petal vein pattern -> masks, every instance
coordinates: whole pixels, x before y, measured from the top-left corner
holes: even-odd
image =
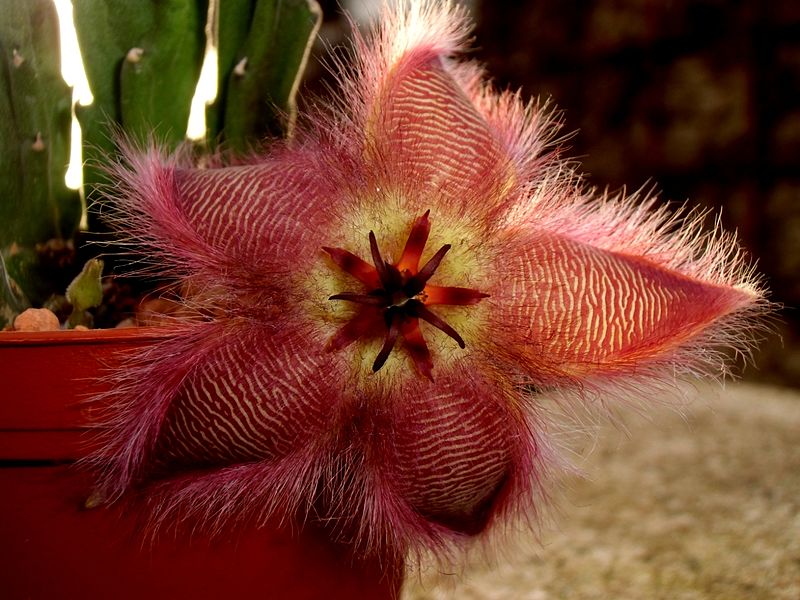
[[[368,141],[400,181],[412,177],[446,201],[464,202],[504,193],[510,183],[511,173],[509,164],[487,124],[442,65],[439,56],[425,59],[423,55],[400,63],[386,84],[372,118],[372,128],[368,130]]]
[[[566,375],[582,375],[629,366],[635,362],[662,357],[725,315],[736,312],[752,302],[752,296],[741,291],[692,279],[643,259],[605,251],[557,235],[531,234],[509,263],[510,284],[499,301],[498,321],[516,331],[516,344],[525,353],[539,352],[538,364],[545,360],[558,367]]]
[[[284,334],[273,337],[266,330],[256,337],[249,331],[217,348],[186,381],[169,406],[160,433],[158,454],[164,464],[204,466],[259,461],[274,461],[302,448],[311,434],[324,428],[326,415],[331,412],[333,398],[323,389],[318,380],[319,372],[332,369],[336,359],[322,352],[301,362],[294,359],[306,340]]]
[[[192,225],[211,243],[236,256],[249,256],[269,249],[270,253],[280,252],[286,255],[309,250],[302,245],[307,239],[306,232],[321,224],[323,216],[317,208],[329,191],[313,174],[313,167],[301,159],[297,161],[294,156],[292,160],[274,160],[257,165],[214,169],[195,170],[181,169],[175,174],[183,208]]]

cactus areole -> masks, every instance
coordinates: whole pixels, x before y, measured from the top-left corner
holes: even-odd
[[[185,317],[174,320],[172,337],[140,353],[117,373],[117,384],[107,396],[103,445],[92,460],[98,474],[96,499],[131,502],[146,511],[153,530],[184,522],[217,533],[278,518],[296,524],[315,523],[359,553],[386,556],[452,555],[451,550],[517,519],[535,519],[546,498],[547,480],[564,467],[548,407],[603,407],[617,399],[651,401],[653,387],[674,389],[675,375],[725,375],[727,351],[747,352],[754,317],[764,311],[763,291],[731,234],[702,231],[699,216],[668,214],[654,198],[599,195],[585,188],[557,150],[558,124],[546,107],[522,101],[520,94],[495,91],[478,65],[461,59],[471,29],[462,9],[449,2],[415,0],[388,4],[376,33],[354,39],[354,68],[340,75],[341,94],[332,105],[301,117],[294,140],[242,164],[201,168],[155,147],[129,149],[117,172],[116,222],[124,239],[150,250],[150,270],[179,281],[187,292]]]

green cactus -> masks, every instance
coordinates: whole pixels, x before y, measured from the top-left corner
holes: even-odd
[[[218,97],[206,112],[210,138],[222,138],[231,149],[241,151],[248,149],[248,144],[270,135],[291,134],[295,115],[295,96],[311,45],[321,23],[322,11],[315,0],[242,0],[238,2],[220,2],[216,19],[217,43],[219,55]]]
[[[79,196],[63,184],[69,157],[71,92],[60,76],[58,18],[51,0],[0,0],[0,50],[3,56],[0,75],[0,114],[9,115],[0,125],[0,328],[29,304],[55,306],[58,313],[68,309],[62,290],[77,272],[76,248],[71,238],[76,233],[81,209]],[[104,183],[104,165],[116,157],[115,139],[120,133],[140,142],[152,138],[172,149],[183,142],[204,53],[209,0],[81,0],[73,2],[75,23],[84,64],[94,99],[91,105],[74,107],[84,132],[84,187],[90,202],[89,229],[96,231],[104,229],[96,212],[91,210],[91,200],[100,193],[99,183]],[[218,100],[207,110],[208,140],[224,140],[233,151],[242,151],[266,135],[291,134],[295,110],[295,96],[312,41],[321,21],[321,10],[315,0],[219,0],[213,20],[219,52]],[[77,281],[90,282],[91,305],[97,301],[102,262],[90,259]],[[72,326],[87,318],[85,301],[77,299],[67,325]],[[84,283],[71,285],[68,295],[75,295]]]
[[[85,264],[79,275],[71,282],[66,291],[66,299],[72,307],[72,311],[67,320],[67,326],[72,329],[78,325],[92,325],[92,316],[85,311],[89,309],[99,306],[103,299],[102,274],[104,263],[99,259],[90,259]]]
[[[0,51],[3,57],[0,80],[0,157],[0,248],[8,248],[13,244],[28,245],[54,237],[67,238],[72,236],[80,222],[81,206],[77,192],[66,187],[64,180],[69,160],[71,92],[61,77],[58,19],[52,0],[0,0]]]
[[[94,185],[103,181],[102,164],[115,155],[114,131],[122,131],[134,139],[143,140],[153,136],[170,147],[174,147],[184,140],[191,104],[202,64],[205,47],[205,28],[208,0],[149,0],[133,2],[121,2],[113,0],[82,0],[73,5],[77,33],[85,68],[94,99],[92,105],[76,107],[76,113],[81,123],[84,139],[84,181],[91,196]],[[102,228],[90,210],[90,228]]]

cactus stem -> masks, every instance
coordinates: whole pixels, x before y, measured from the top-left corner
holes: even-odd
[[[42,133],[39,131],[37,131],[34,142],[31,144],[31,148],[33,151],[40,152],[45,150],[45,144],[43,140]]]
[[[236,76],[241,77],[245,76],[247,66],[248,58],[244,57],[238,62],[234,68],[233,72]]]
[[[25,58],[19,53],[18,49],[14,48],[12,54],[12,61],[15,68],[19,68],[25,61]]]
[[[138,63],[141,59],[145,51],[141,48],[135,47],[128,51],[126,56],[126,60],[131,63]]]

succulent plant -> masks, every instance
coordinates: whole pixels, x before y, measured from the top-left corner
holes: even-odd
[[[91,316],[86,311],[91,308],[99,306],[103,298],[101,278],[104,264],[101,259],[90,259],[85,264],[82,270],[67,288],[65,296],[72,309],[67,322],[68,327],[73,328],[79,325],[91,325],[92,321]]]
[[[70,238],[78,226],[82,209],[77,191],[68,189],[64,180],[69,160],[71,91],[61,77],[58,20],[52,0],[0,0],[0,50],[3,56],[2,73],[0,77],[0,154],[0,247],[7,248],[13,244],[28,245],[51,238]]]
[[[60,74],[60,53],[57,14],[51,0],[0,0],[0,51],[3,57],[0,76],[0,154],[0,314],[0,328],[11,322],[15,315],[36,299],[41,286],[26,276],[37,269],[31,265],[34,245],[52,238],[69,239],[77,229],[81,213],[81,203],[77,192],[67,188],[64,180],[69,160],[71,93]]]
[[[116,155],[116,137],[121,132],[134,139],[144,139],[154,135],[171,148],[184,141],[190,110],[204,55],[207,0],[175,0],[115,3],[111,0],[83,0],[74,4],[74,20],[87,76],[95,100],[90,106],[76,106],[76,114],[82,126],[85,162],[84,180],[90,200],[97,198],[96,185],[104,181],[103,170],[108,158]],[[97,212],[91,211],[90,224],[94,230],[102,228]]]
[[[71,239],[77,230],[81,215],[80,196],[64,184],[69,157],[71,94],[60,73],[58,18],[52,0],[0,0],[0,46],[4,59],[0,90],[0,114],[7,115],[0,127],[0,263],[0,329],[27,305],[60,304],[66,284],[82,268],[74,259],[68,267],[68,277],[56,276],[43,256],[53,254],[48,239],[62,240],[58,246],[76,251]],[[74,19],[81,51],[94,100],[91,105],[74,107],[84,135],[84,184],[89,205],[88,220],[91,231],[103,231],[105,226],[99,209],[105,170],[118,157],[117,144],[121,138],[141,141],[153,138],[172,150],[184,142],[190,110],[204,56],[209,0],[144,0],[137,2],[116,2],[112,0],[82,0],[74,3]],[[321,20],[321,10],[314,0],[249,0],[219,3],[219,11],[212,16],[212,28],[218,35],[220,63],[219,98],[209,110],[208,140],[225,140],[229,149],[244,150],[267,134],[288,133],[291,129],[295,95],[310,44]]]
[[[209,134],[212,139],[219,137],[233,149],[243,152],[253,140],[268,135],[274,136],[282,132],[291,133],[295,116],[295,96],[311,44],[319,27],[322,15],[318,3],[307,0],[244,0],[239,2],[221,2],[218,6],[216,37],[218,47],[219,73],[218,97],[207,111]]]

